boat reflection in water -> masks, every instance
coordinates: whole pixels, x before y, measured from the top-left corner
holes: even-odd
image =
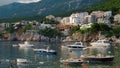
[[[56,55],[56,51],[51,49],[50,50],[48,46],[47,49],[33,49],[33,51],[40,54],[49,55]]]

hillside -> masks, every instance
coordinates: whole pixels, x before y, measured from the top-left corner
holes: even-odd
[[[42,2],[29,4],[14,3],[12,4],[0,7],[0,18],[9,18],[7,19],[0,19],[0,22],[12,21],[27,20],[36,20],[36,19],[40,21],[40,18],[45,16],[51,14],[59,16],[67,16],[74,12],[86,11],[90,12],[92,11],[101,10],[105,11],[107,10],[111,10],[113,11],[113,15],[118,14],[116,13],[120,13],[120,0],[91,0],[93,1],[89,0],[90,1],[86,0],[73,0],[75,1],[69,0],[62,0],[58,1],[54,0],[43,0]],[[41,8],[45,8],[43,9],[38,9],[38,7]],[[13,19],[9,19],[10,16]],[[68,3],[69,1],[69,5],[68,7]],[[80,6],[75,5],[77,4]],[[84,8],[81,7],[85,6],[84,7]]]
[[[107,1],[101,4],[96,6],[93,6],[89,9],[85,9],[88,11],[100,10],[107,11],[105,10],[109,10],[113,11],[113,15],[114,15],[118,13],[120,13],[120,0],[107,0]]]
[[[10,18],[24,16],[22,17],[29,16],[45,16],[51,14],[56,15],[65,14],[79,9],[80,10],[85,9],[83,8],[87,8],[93,5],[100,4],[98,3],[103,2],[107,0],[42,0],[42,1],[35,3],[26,4],[20,3],[13,3],[8,5],[2,6],[0,8],[0,18]]]

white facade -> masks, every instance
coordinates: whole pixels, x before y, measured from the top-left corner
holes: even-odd
[[[81,25],[80,29],[85,30],[83,29],[91,28],[91,24],[93,23],[91,23],[87,24]]]
[[[88,12],[83,12],[79,13],[75,13],[70,16],[70,23],[79,24],[85,23],[84,22],[84,17],[88,15]]]
[[[95,19],[94,22],[101,23],[105,23],[110,26],[110,18],[112,15],[112,11],[105,11],[107,12],[101,11],[94,11],[90,14],[96,17],[96,21]]]
[[[42,24],[38,27],[42,29],[49,28],[55,29],[54,28],[56,27],[53,27],[49,24]]]
[[[84,22],[87,23],[92,23],[93,21],[92,16],[90,15],[86,16],[85,15]]]
[[[112,15],[112,11],[105,11],[107,12],[101,11],[93,11],[89,16],[88,12],[75,13],[71,14],[71,16],[70,17],[66,17],[61,20],[62,23],[68,23],[77,24],[81,24],[94,23],[106,23],[107,25],[111,25],[110,22],[110,18]]]
[[[61,23],[66,24],[70,23],[70,18],[68,17],[64,17],[61,21]]]
[[[114,22],[119,23],[120,23],[120,14],[118,14],[114,16]]]
[[[55,19],[55,16],[51,15],[46,16],[47,19]]]

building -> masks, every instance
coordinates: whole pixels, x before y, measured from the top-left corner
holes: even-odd
[[[88,15],[88,12],[83,12],[79,13],[73,13],[70,17],[70,23],[77,24],[83,24],[84,22],[84,17]]]
[[[55,19],[55,16],[51,15],[49,15],[45,17],[47,18],[45,19],[49,19],[52,20],[50,19]]]
[[[112,11],[105,11],[107,12],[101,11],[93,11],[90,15],[94,16],[93,22],[102,23],[104,23],[110,26],[111,25],[110,20],[111,15],[112,17]]]
[[[119,23],[120,25],[120,14],[118,14],[114,16],[114,22],[118,24]]]
[[[70,18],[68,17],[64,17],[60,22],[63,24],[67,24],[70,23]]]
[[[88,24],[89,23],[93,23],[93,16],[92,15],[88,15],[84,17],[84,23]]]

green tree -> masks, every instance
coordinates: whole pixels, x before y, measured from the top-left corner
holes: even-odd
[[[58,24],[60,23],[52,19],[51,20],[49,19],[43,18],[42,21],[44,24]]]
[[[23,30],[25,33],[26,31],[27,30],[31,30],[32,29],[32,25],[31,24],[27,24],[27,26],[26,24]]]
[[[77,26],[70,27],[69,34],[71,35],[77,31],[78,31],[80,30],[80,26],[79,25]]]
[[[40,29],[39,33],[42,35],[52,38],[52,37],[61,36],[61,34],[58,30],[49,28],[44,28],[46,29]]]
[[[90,31],[94,33],[98,33],[100,31],[100,27],[98,23],[93,23],[91,26]]]
[[[12,26],[5,29],[8,33],[13,33],[14,31],[14,27]]]
[[[103,23],[99,23],[100,31],[106,31],[104,32],[108,31],[107,32],[111,30],[111,29],[107,24]]]
[[[117,37],[120,37],[120,26],[113,28],[113,35]]]

